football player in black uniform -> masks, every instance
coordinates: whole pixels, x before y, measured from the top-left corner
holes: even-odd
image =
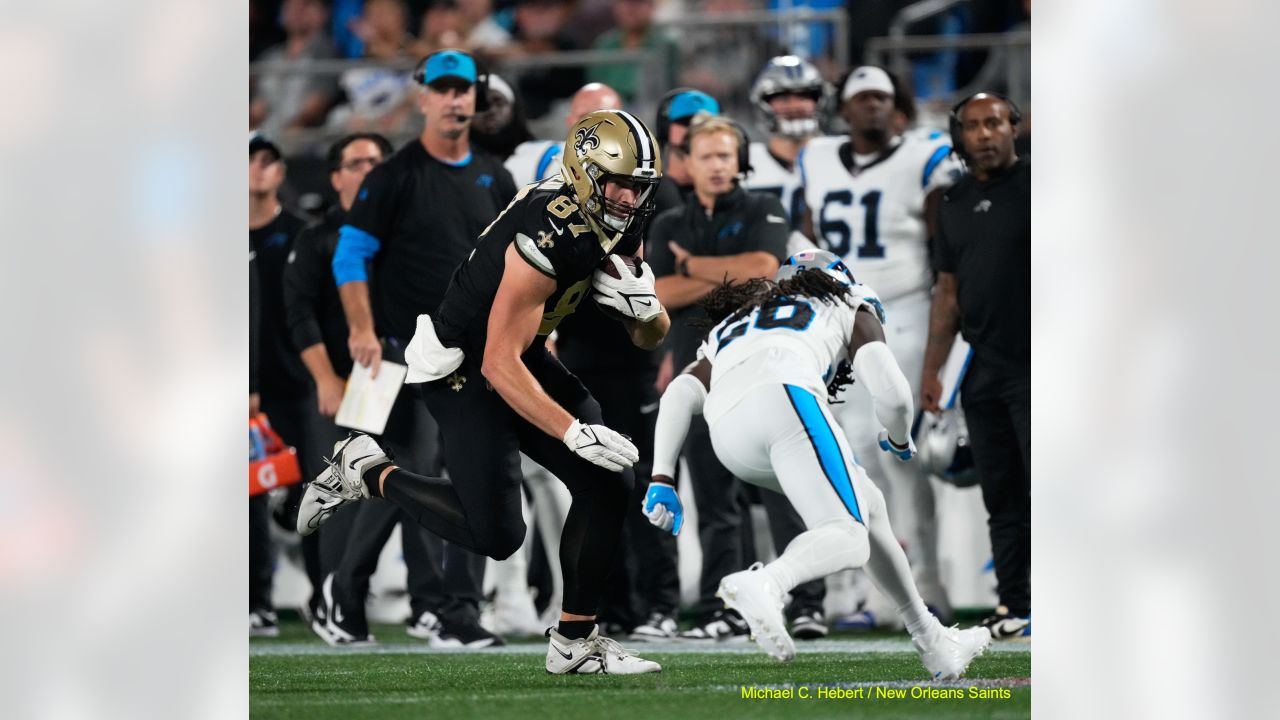
[[[623,526],[637,450],[628,439],[603,425],[599,406],[582,384],[545,349],[545,339],[587,295],[624,323],[634,344],[652,350],[664,339],[670,323],[655,294],[653,271],[641,260],[628,264],[620,256],[638,255],[663,165],[653,134],[634,115],[608,109],[588,114],[571,129],[563,156],[562,176],[527,186],[483,233],[473,254],[456,269],[436,318],[419,315],[416,334],[406,351],[410,383],[422,383],[422,394],[444,435],[444,453],[451,480],[416,475],[393,465],[372,438],[358,433],[336,446],[330,469],[310,485],[299,515],[299,532],[310,532],[340,507],[372,495],[392,500],[424,526],[446,539],[496,559],[506,558],[520,547],[526,534],[520,507],[520,451],[539,463],[567,485],[574,498],[563,532],[560,554],[565,586],[560,626],[549,631],[548,672],[629,674],[659,671],[659,664],[638,658],[599,632],[594,620]]]

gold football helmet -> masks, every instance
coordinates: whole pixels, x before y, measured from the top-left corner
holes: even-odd
[[[616,110],[602,110],[588,114],[571,128],[562,155],[562,173],[565,183],[571,187],[581,211],[605,247],[612,247],[624,232],[640,232],[653,212],[657,186],[662,174],[662,161],[658,144],[649,129],[638,119],[627,112]],[[636,190],[635,204],[626,204],[606,197],[606,188],[611,184],[623,185]]]

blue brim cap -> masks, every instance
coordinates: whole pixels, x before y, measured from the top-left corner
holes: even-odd
[[[427,58],[423,76],[423,83],[430,84],[445,77],[454,77],[473,84],[477,81],[477,71],[474,59],[468,54],[453,50],[446,50],[434,54]]]
[[[691,117],[700,111],[704,111],[714,115],[720,114],[720,107],[718,102],[708,94],[698,91],[689,91],[680,94],[673,98],[668,111],[668,119],[673,122],[683,120]]]

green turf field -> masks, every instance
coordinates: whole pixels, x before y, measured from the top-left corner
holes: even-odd
[[[931,684],[903,634],[845,635],[815,643],[798,643],[799,657],[791,664],[781,664],[756,651],[754,644],[721,644],[710,650],[669,643],[643,655],[663,664],[663,673],[640,676],[549,676],[542,667],[546,641],[521,643],[489,651],[433,651],[395,626],[373,627],[382,644],[370,649],[333,649],[309,635],[300,622],[286,622],[280,639],[251,641],[250,706],[254,718],[379,718],[581,718],[752,717],[1028,717],[1030,712],[1030,645],[998,644],[973,663],[965,681]],[[791,699],[743,699],[743,687],[790,691]],[[960,693],[961,699],[912,697]],[[834,690],[840,697],[819,697]]]

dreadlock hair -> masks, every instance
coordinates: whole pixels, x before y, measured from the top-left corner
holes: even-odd
[[[704,314],[690,320],[690,327],[701,330],[709,330],[731,315],[741,316],[748,313],[776,290],[776,285],[770,278],[753,278],[735,285],[726,280],[698,303]]]
[[[830,303],[843,302],[852,307],[857,303],[848,286],[820,269],[811,267],[779,282],[763,278],[755,278],[739,284],[723,283],[699,303],[705,315],[690,322],[692,327],[703,330],[709,330],[728,318],[738,319],[749,315],[756,307],[771,302],[798,296]],[[829,402],[833,404],[843,402],[837,398],[843,389],[854,382],[851,365],[848,361],[839,364],[827,386]]]

